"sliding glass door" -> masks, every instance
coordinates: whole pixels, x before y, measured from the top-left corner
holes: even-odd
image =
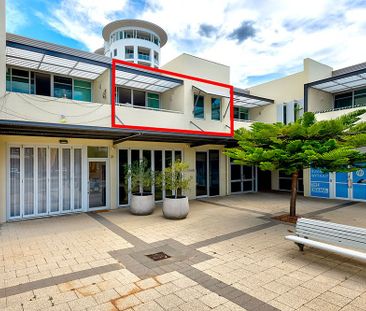
[[[9,149],[9,169],[8,178],[9,182],[8,197],[8,218],[11,219],[35,217],[56,214],[78,211],[82,210],[83,206],[82,193],[83,189],[82,182],[82,149],[74,147],[42,146],[11,146]]]
[[[199,197],[210,196],[214,196],[219,195],[220,191],[220,176],[219,172],[220,164],[220,150],[210,150],[208,151],[200,151],[196,152],[196,196]]]

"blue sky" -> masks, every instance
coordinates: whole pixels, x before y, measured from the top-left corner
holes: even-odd
[[[127,18],[140,18],[156,23],[165,29],[168,34],[168,43],[162,50],[162,64],[184,52],[231,66],[231,82],[240,87],[250,86],[302,70],[302,60],[307,57],[326,63],[335,69],[366,61],[364,46],[366,34],[366,0],[268,0],[264,1],[254,0],[135,0],[63,0],[56,1],[37,0],[7,0],[7,31],[21,35],[85,50],[93,51],[103,45],[101,34],[104,25],[116,19]]]

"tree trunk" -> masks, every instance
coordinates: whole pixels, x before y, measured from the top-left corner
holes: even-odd
[[[296,216],[296,205],[297,193],[298,175],[298,171],[295,172],[291,174],[291,191],[290,210],[290,216]]]

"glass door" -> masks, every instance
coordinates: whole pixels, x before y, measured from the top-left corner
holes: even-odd
[[[208,194],[208,153],[206,152],[196,152],[196,196],[198,197],[203,196],[207,196]]]
[[[105,208],[107,205],[107,160],[89,160],[89,177],[88,181],[89,185],[88,195],[89,201],[89,209],[101,208]]]

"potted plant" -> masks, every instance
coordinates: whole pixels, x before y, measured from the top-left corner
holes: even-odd
[[[165,168],[161,174],[156,178],[156,182],[164,185],[165,190],[171,191],[174,194],[171,196],[166,196],[163,201],[163,213],[165,218],[172,219],[182,219],[186,218],[189,212],[189,204],[188,197],[182,194],[189,188],[192,177],[188,178],[184,178],[184,174],[188,169],[189,165],[185,163],[178,160],[169,167]]]
[[[148,215],[153,213],[155,205],[153,193],[149,192],[144,192],[144,189],[150,189],[153,181],[153,174],[149,165],[145,159],[140,161],[134,161],[132,164],[125,167],[125,173],[126,185],[130,179],[131,193],[130,212],[135,215]]]

